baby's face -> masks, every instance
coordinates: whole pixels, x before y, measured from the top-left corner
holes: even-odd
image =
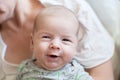
[[[0,24],[13,16],[14,10],[17,0],[0,0]]]
[[[50,70],[56,70],[61,68],[67,63],[71,61],[76,54],[77,52],[77,39],[76,35],[78,27],[78,24],[76,22],[68,20],[69,19],[65,19],[60,17],[45,17],[47,18],[43,18],[43,20],[38,21],[36,25],[37,26],[39,30],[32,35],[34,35],[33,38],[33,48],[32,46],[33,50],[34,56],[37,60],[35,63],[40,67]]]

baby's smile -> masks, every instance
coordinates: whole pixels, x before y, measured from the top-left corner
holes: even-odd
[[[47,59],[50,61],[54,62],[58,60],[60,57],[59,55],[53,54],[49,54],[51,55],[47,55]]]

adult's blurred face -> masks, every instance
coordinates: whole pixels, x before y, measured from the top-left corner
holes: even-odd
[[[13,16],[14,15],[14,11],[17,0],[0,0],[0,25],[2,23]]]

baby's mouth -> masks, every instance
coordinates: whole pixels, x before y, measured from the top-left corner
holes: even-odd
[[[52,58],[57,58],[59,56],[55,55],[47,55]]]
[[[47,59],[52,62],[55,62],[59,60],[60,56],[56,55],[47,55]]]

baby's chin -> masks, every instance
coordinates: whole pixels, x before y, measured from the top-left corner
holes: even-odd
[[[42,68],[46,70],[53,71],[58,70],[62,68],[63,68],[64,65],[52,64],[47,65],[49,64],[45,65],[42,65]]]
[[[44,67],[45,70],[54,71],[61,69],[63,66],[56,67],[52,67],[48,66],[50,67]]]
[[[46,70],[53,71],[58,70],[64,67],[65,65],[65,63],[57,62],[47,62],[49,61],[42,62],[40,65],[39,61],[36,61],[35,63],[38,67]]]

